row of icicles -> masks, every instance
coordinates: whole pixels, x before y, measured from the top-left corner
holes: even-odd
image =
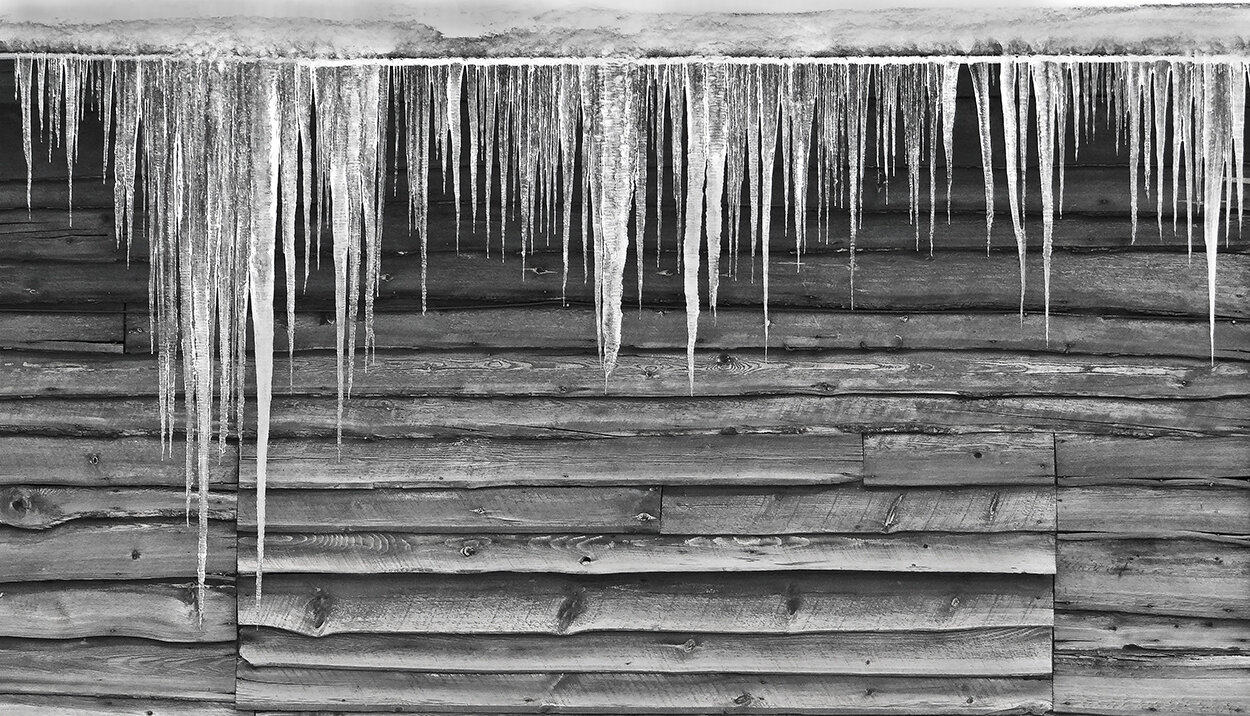
[[[410,224],[422,246],[422,300],[425,305],[428,176],[433,162],[443,164],[460,212],[461,156],[468,152],[470,210],[492,206],[491,187],[498,181],[505,218],[519,209],[523,257],[541,230],[561,236],[566,284],[575,197],[582,196],[580,242],[591,259],[598,338],[606,381],[619,351],[625,271],[632,242],[641,301],[643,248],[649,205],[659,207],[664,181],[647,182],[649,152],[662,172],[669,153],[687,312],[689,380],[694,389],[693,353],[700,310],[699,270],[707,260],[707,304],[716,309],[723,236],[733,257],[741,240],[762,260],[763,340],[767,346],[771,186],[778,170],[785,186],[785,215],[800,256],[805,246],[809,172],[815,162],[819,211],[842,206],[850,213],[851,306],[866,161],[874,152],[885,172],[894,174],[899,130],[912,221],[920,244],[922,165],[927,164],[930,251],[938,197],[937,151],[945,156],[948,215],[957,79],[970,72],[980,132],[988,239],[994,216],[990,116],[994,102],[1002,109],[1010,216],[1018,248],[1023,313],[1025,268],[1024,204],[1029,118],[1034,117],[1043,222],[1041,247],[1047,317],[1054,217],[1061,208],[1068,122],[1078,145],[1089,138],[1099,100],[1129,152],[1134,235],[1139,181],[1151,186],[1162,217],[1167,143],[1171,141],[1173,217],[1183,202],[1192,248],[1192,208],[1224,206],[1226,236],[1234,209],[1241,224],[1247,60],[1243,59],[986,58],[778,60],[592,60],[299,62],[139,59],[46,55],[15,56],[29,182],[35,116],[50,146],[63,143],[72,175],[81,118],[89,108],[105,119],[105,170],[112,161],[118,241],[144,231],[150,248],[150,297],[163,439],[182,427],[187,439],[187,509],[198,480],[200,600],[205,580],[208,477],[213,438],[242,433],[247,321],[253,321],[257,414],[257,600],[261,594],[265,531],[265,482],[272,378],[276,250],[283,251],[287,331],[293,331],[297,280],[296,241],[302,223],[304,272],[327,223],[334,267],[339,421],[352,385],[357,316],[362,313],[366,356],[373,347],[373,302],[379,287],[388,141],[405,160]],[[1217,241],[1221,223],[1218,209],[1202,213],[1202,234],[1208,266],[1212,352]],[[487,247],[505,235],[484,208]],[[179,427],[174,396],[180,378],[186,407]],[[734,198],[746,190],[746,217]],[[665,119],[676,129],[666,143]]]

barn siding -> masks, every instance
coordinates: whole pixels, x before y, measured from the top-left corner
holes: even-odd
[[[248,443],[226,442],[213,478],[210,578],[202,622],[194,616],[195,528],[185,526],[182,451],[165,455],[157,435],[154,364],[148,353],[144,250],[128,266],[112,235],[111,192],[100,179],[98,134],[88,120],[76,173],[74,227],[66,226],[64,156],[37,157],[32,211],[27,213],[15,111],[4,93],[0,107],[0,376],[0,713],[199,716],[297,712],[900,713],[1238,713],[1250,699],[1250,528],[1250,334],[1246,246],[1237,239],[1221,261],[1217,363],[1207,359],[1205,267],[1186,258],[1184,235],[1155,240],[1146,215],[1136,245],[1128,245],[1127,171],[1105,135],[1067,175],[1067,214],[1058,224],[1050,344],[1042,339],[1039,261],[1033,261],[1024,325],[1017,316],[1016,260],[1002,220],[986,257],[976,144],[960,114],[954,221],[937,229],[935,257],[916,251],[904,206],[875,188],[860,245],[857,311],[847,311],[842,229],[796,268],[779,234],[775,239],[771,352],[760,350],[759,290],[742,258],[738,279],[722,283],[723,310],[701,328],[696,397],[686,397],[679,276],[648,269],[642,310],[626,310],[622,361],[605,390],[597,364],[588,289],[572,275],[569,306],[560,305],[557,253],[506,262],[452,249],[455,219],[447,203],[432,203],[431,312],[423,316],[402,206],[389,210],[375,365],[358,376],[337,445],[327,271],[314,275],[297,320],[294,384],[278,361],[263,602],[255,604],[255,476]]]

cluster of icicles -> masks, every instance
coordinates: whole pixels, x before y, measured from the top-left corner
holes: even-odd
[[[943,151],[948,214],[957,77],[971,73],[984,169],[987,241],[994,216],[990,118],[992,103],[1001,105],[1010,214],[1019,253],[1022,312],[1026,242],[1023,215],[1029,122],[1033,116],[1044,223],[1041,243],[1047,314],[1054,218],[1062,204],[1064,143],[1071,121],[1078,146],[1091,133],[1098,102],[1129,149],[1134,216],[1140,180],[1163,209],[1166,143],[1171,142],[1173,215],[1203,205],[1202,234],[1207,256],[1213,344],[1216,254],[1222,201],[1227,235],[1234,201],[1240,226],[1247,61],[1241,58],[881,58],[837,59],[511,60],[261,61],[23,55],[14,57],[28,168],[36,115],[49,144],[63,143],[72,169],[83,111],[99,111],[111,149],[118,241],[144,231],[149,244],[153,343],[159,359],[161,431],[167,440],[181,427],[187,438],[187,507],[198,479],[201,590],[205,574],[208,475],[214,439],[242,433],[247,321],[253,321],[257,415],[257,568],[264,562],[266,464],[272,377],[276,250],[283,251],[287,331],[294,330],[297,225],[303,225],[305,281],[325,223],[333,249],[339,402],[351,391],[358,314],[362,313],[366,359],[373,344],[373,301],[380,283],[382,210],[386,192],[388,143],[405,159],[411,230],[421,238],[423,303],[430,163],[441,161],[459,206],[466,182],[472,211],[486,213],[485,245],[504,240],[500,216],[491,227],[492,187],[500,186],[503,217],[519,212],[522,256],[533,250],[535,234],[555,234],[562,242],[567,283],[570,236],[576,233],[592,263],[595,315],[605,377],[617,360],[629,249],[641,269],[648,213],[660,200],[664,181],[648,181],[648,152],[662,169],[670,152],[687,316],[691,390],[701,262],[707,260],[706,304],[715,311],[723,236],[733,257],[743,239],[762,260],[763,340],[767,346],[771,186],[778,171],[785,182],[786,222],[800,254],[805,246],[809,170],[816,168],[819,210],[844,206],[850,213],[851,301],[854,306],[855,237],[861,224],[866,155],[891,174],[901,158],[916,236],[920,243],[922,167],[927,162],[929,250],[938,202],[937,151]],[[186,407],[178,426],[175,394],[180,379]],[[575,197],[581,197],[580,230],[573,226]],[[749,216],[741,216],[737,199],[745,189]],[[461,156],[468,152],[469,177],[460,177]],[[676,129],[666,142],[665,119]]]

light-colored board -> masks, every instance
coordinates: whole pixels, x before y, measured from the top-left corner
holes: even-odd
[[[864,484],[870,486],[950,486],[984,484],[1012,484],[1051,485],[1054,481],[1054,448],[1053,435],[1046,433],[989,433],[952,436],[924,434],[891,434],[867,435],[864,439]]]
[[[904,534],[885,537],[854,537],[823,535],[768,536],[701,536],[689,537],[589,535],[487,535],[463,537],[379,532],[326,534],[273,534],[266,538],[264,573],[333,573],[338,574],[540,572],[579,574],[775,571],[780,570],[832,570],[878,572],[1007,573],[1054,574],[1054,535],[1040,533],[950,534]],[[256,571],[255,537],[240,537],[240,572]]]
[[[770,635],[612,632],[554,636],[522,635],[342,635],[306,637],[269,629],[246,629],[241,632],[240,656],[254,667],[336,668],[381,671],[479,672],[541,672],[767,673],[938,676],[1044,676],[1051,671],[1051,629],[1043,627],[1031,627],[919,633],[834,633],[774,636]]]
[[[228,701],[215,702],[113,697],[90,697],[0,694],[0,711],[9,716],[249,716],[235,709],[232,696]]]
[[[1055,600],[1064,609],[1235,619],[1250,619],[1250,548],[1245,541],[1235,542],[1188,539],[1105,538],[1098,534],[1061,535],[1058,546]]]
[[[893,488],[871,489],[855,484],[818,487],[745,488],[683,487],[665,488],[663,498],[661,531],[666,534],[776,534],[930,532],[988,532],[1049,531],[1054,529],[1054,488],[1049,486],[978,486],[950,489],[916,488]]]
[[[0,435],[0,485],[56,485],[90,487],[127,486],[162,486],[183,488],[186,478],[183,441],[177,438],[164,450],[158,437],[118,437],[114,438],[58,437],[43,435]],[[228,445],[210,464],[210,490],[232,489],[237,481],[238,451],[236,446]],[[136,412],[141,417],[156,417],[157,405],[149,401],[137,401],[127,408]]]
[[[1129,654],[1125,655],[1057,655],[1055,660],[1054,695],[1056,713],[1099,714],[1109,716],[1133,716],[1148,713],[1206,716],[1242,714],[1250,700],[1250,679],[1245,678],[1250,666],[1250,658],[1244,655],[1188,656],[1160,658],[1147,655]]]
[[[90,519],[182,518],[197,514],[199,494],[186,495],[184,489],[144,487],[65,487],[30,485],[0,486],[0,525],[29,529],[43,530],[75,520]],[[235,492],[214,492],[210,490],[208,499],[210,519],[233,520],[236,512]]]
[[[1106,486],[1100,485],[1060,486],[1057,492],[1058,530],[1066,532],[1088,532],[1133,533],[1145,536],[1167,532],[1196,532],[1241,535],[1250,534],[1250,480],[1230,487],[1228,480],[1209,487],[1193,485],[1191,480],[1176,480],[1182,485],[1174,486],[1170,480],[1160,480],[1153,486],[1143,484]]]
[[[749,710],[754,713],[811,714],[859,714],[867,710],[903,714],[1008,713],[1041,713],[1050,707],[1050,681],[1035,679],[935,679],[931,678],[779,675],[572,674],[568,673],[511,674],[426,674],[309,669],[254,669],[241,666],[237,700],[240,707],[260,709],[285,708],[363,710],[382,708],[401,710],[443,710],[450,704],[480,712],[514,711],[522,713],[571,712],[608,713],[705,713]]]
[[[1093,253],[1063,256],[1053,264],[1050,310],[1057,313],[1207,316],[1206,266],[1176,253]],[[855,306],[860,309],[910,311],[979,310],[1010,311],[1019,308],[1018,258],[1008,254],[950,253],[929,259],[926,254],[866,253],[857,260]],[[533,259],[523,272],[520,261],[503,263],[496,258],[467,252],[429,256],[427,290],[433,307],[561,300],[562,273],[558,259],[545,265]],[[147,299],[148,267],[119,264],[44,264],[32,262],[0,264],[0,303],[15,304],[77,302],[141,302]],[[850,287],[846,256],[807,256],[800,271],[779,267],[770,286],[770,301],[778,307],[850,308]],[[1250,317],[1250,255],[1223,255],[1216,296],[1217,315],[1228,318]],[[380,285],[379,309],[420,307],[421,263],[416,255],[386,261],[382,269],[389,278]],[[644,302],[682,306],[682,277],[670,271],[645,276]],[[743,279],[721,282],[719,297],[725,306],[759,305],[761,298],[760,284]],[[331,271],[322,271],[311,276],[307,293],[301,295],[305,306],[323,308],[334,295]],[[1041,261],[1029,263],[1025,309],[1032,312],[1043,310]],[[565,295],[574,302],[590,303],[593,298],[592,284],[569,281]],[[632,283],[632,269],[626,268],[626,281]]]
[[[1080,398],[1002,398],[982,399],[935,396],[849,396],[762,396],[746,398],[673,398],[649,400],[606,397],[570,399],[501,397],[488,400],[468,398],[354,398],[344,404],[342,428],[345,436],[377,438],[518,438],[619,437],[641,435],[721,434],[728,432],[830,433],[931,430],[946,433],[1073,430],[1132,435],[1250,435],[1250,399],[1172,401]],[[157,435],[161,425],[153,398],[67,398],[30,400],[0,400],[0,431],[31,433],[37,431],[66,435]],[[271,425],[273,437],[334,437],[336,428],[336,400],[331,397],[276,397],[273,402]]]
[[[1159,438],[1147,440],[1101,435],[1057,435],[1056,440],[1057,469],[1059,476],[1117,478],[1206,478],[1250,476],[1250,441],[1228,438]]]
[[[548,575],[311,575],[271,575],[264,580],[264,596],[258,607],[248,580],[240,580],[239,624],[271,627],[311,636],[341,633],[499,633],[567,634],[601,630],[670,631],[783,634],[841,631],[905,631],[1053,625],[1051,577],[1044,575],[943,575],[798,572],[794,573],[643,575],[595,577]]]
[[[766,357],[761,351],[701,352],[696,356],[694,381],[700,394],[722,396],[784,394],[835,395],[869,394],[953,394],[969,396],[1021,395],[1153,398],[1212,398],[1245,397],[1250,391],[1250,362],[1224,361],[1212,365],[1205,358],[1105,357],[953,351],[773,353]],[[621,353],[613,373],[605,382],[599,357],[592,351],[565,353],[538,352],[388,351],[372,354],[368,370],[355,371],[354,396],[599,396],[604,395],[670,397],[688,391],[688,366],[685,352]],[[11,352],[0,355],[0,397],[156,395],[159,383],[157,362],[149,356],[120,356]],[[330,352],[297,355],[292,362],[279,354],[273,367],[281,392],[305,395],[335,395],[338,383],[336,363]],[[255,378],[245,380],[250,390]]]
[[[383,489],[369,490],[271,490],[267,492],[266,525],[270,532],[410,531],[443,532],[572,532],[588,530],[633,533],[658,532],[660,516],[660,493],[658,488],[624,487],[518,487],[469,490],[426,489],[414,490]],[[247,530],[256,528],[256,509],[254,492],[241,492],[238,520],[239,529]]]
[[[39,531],[0,527],[0,582],[15,581],[182,578],[196,575],[198,534],[194,518],[189,524],[180,519],[164,521],[125,522],[84,521]],[[214,574],[234,574],[236,561],[236,538],[233,524],[213,520],[208,531],[207,572]]]
[[[121,304],[111,306],[99,306],[77,311],[72,309],[26,310],[0,310],[0,348],[7,349],[100,353],[119,353],[123,352],[126,315]],[[0,236],[0,245],[6,240]]]
[[[1055,615],[1055,651],[1080,651],[1126,649],[1142,649],[1168,651],[1190,650],[1207,653],[1219,651],[1234,653],[1250,651],[1250,621],[1184,617],[1092,612],[1058,611]]]
[[[277,440],[269,442],[267,484],[271,489],[415,487],[472,488],[506,486],[534,486],[672,484],[828,484],[858,479],[862,469],[862,444],[858,433],[823,435],[701,435],[607,439],[511,440],[474,439],[438,440]],[[255,485],[255,461],[248,443],[240,468],[240,484],[250,487]]]
[[[997,313],[887,313],[867,311],[802,311],[774,307],[770,312],[769,347],[775,350],[911,349],[916,350],[992,350],[1102,355],[1162,355],[1210,359],[1206,319],[1141,318],[1091,315],[1051,315],[1049,344],[1045,338],[1043,317],[1039,314]],[[594,311],[588,307],[538,305],[420,311],[380,312],[375,314],[374,327],[377,349],[513,349],[530,348],[596,350]],[[687,336],[683,309],[648,309],[623,312],[622,344],[625,349],[684,349]],[[699,326],[697,347],[716,350],[765,348],[761,310],[746,308],[722,308],[714,321]],[[332,311],[305,311],[297,300],[295,343],[296,350],[335,350],[336,332]],[[1250,322],[1222,320],[1217,326],[1216,359],[1250,359]],[[149,318],[144,304],[128,306],[126,345],[127,353],[150,354]],[[274,317],[282,329],[274,336],[277,351],[286,352],[285,307]]]
[[[196,583],[126,582],[36,582],[0,584],[0,636],[29,638],[70,639],[98,636],[125,636],[173,642],[232,642],[236,636],[236,600],[233,585],[207,584],[202,614],[196,614]]]

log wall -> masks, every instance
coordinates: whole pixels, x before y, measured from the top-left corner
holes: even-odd
[[[434,207],[429,314],[420,313],[417,263],[400,204],[389,210],[375,364],[358,374],[337,446],[329,270],[314,273],[297,319],[293,380],[279,360],[270,463],[264,600],[252,599],[256,554],[255,473],[249,441],[225,443],[214,474],[209,587],[201,621],[195,617],[195,528],[186,524],[181,450],[162,453],[149,345],[145,256],[116,249],[97,124],[86,123],[75,177],[73,227],[68,225],[64,155],[37,156],[32,210],[27,212],[16,107],[0,103],[0,478],[0,713],[214,715],[340,712],[922,714],[1235,714],[1250,702],[1250,379],[1250,257],[1238,236],[1221,260],[1216,362],[1207,356],[1205,266],[1187,259],[1185,233],[1154,236],[1153,196],[1143,198],[1139,239],[1130,244],[1126,161],[1105,133],[1068,171],[1066,213],[1057,226],[1050,343],[1042,337],[1039,257],[1033,257],[1026,318],[1018,318],[1015,251],[1001,212],[987,256],[972,108],[959,115],[954,215],[918,253],[900,185],[877,188],[860,242],[857,310],[847,311],[846,235],[840,224],[798,267],[775,220],[771,351],[762,351],[759,284],[746,255],[722,284],[720,315],[701,326],[694,397],[687,396],[680,281],[670,254],[645,271],[642,308],[627,310],[621,363],[604,390],[579,254],[563,306],[557,248],[527,259],[486,257],[469,211],[459,219],[466,251],[454,252],[456,217],[446,201]]]

